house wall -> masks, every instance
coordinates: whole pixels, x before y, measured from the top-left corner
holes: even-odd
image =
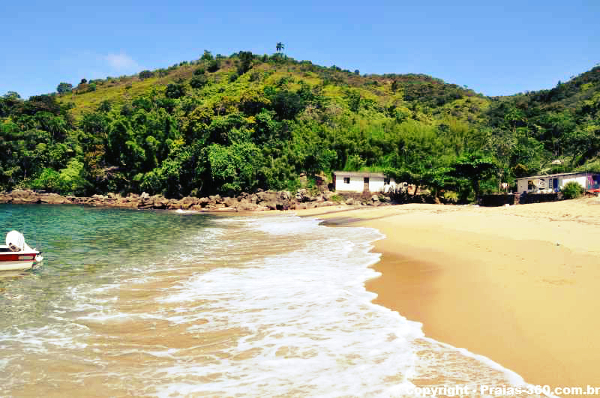
[[[354,176],[350,177],[350,184],[344,183],[344,176],[340,175],[336,175],[335,188],[336,191],[347,192],[355,192],[362,193],[364,190],[364,177],[358,177]],[[369,177],[369,192],[382,192],[386,191],[386,187],[391,185],[384,185],[384,177]],[[389,184],[394,185],[395,183],[393,179],[391,179]]]
[[[541,191],[554,190],[553,180],[558,179],[558,190],[562,189],[565,184],[572,181],[576,182],[586,189],[588,188],[587,184],[588,178],[586,174],[575,174],[573,175],[561,176],[549,177],[545,177],[539,178],[545,180],[545,188],[538,190],[535,188],[532,190],[528,190],[528,181],[533,180],[533,178],[524,178],[517,180],[517,192],[522,193],[526,191],[529,192],[537,192]]]
[[[369,191],[372,192],[383,192],[384,190],[384,178],[382,177],[370,177],[369,182]]]
[[[364,186],[363,177],[350,177],[350,183],[348,184],[344,183],[344,177],[342,176],[336,175],[336,182],[335,187],[336,191],[344,191],[359,192],[363,192]]]
[[[560,179],[559,186],[561,188],[566,184],[569,182],[575,181],[576,182],[586,189],[587,189],[587,176],[585,175],[575,175],[571,176],[564,176],[566,177]]]

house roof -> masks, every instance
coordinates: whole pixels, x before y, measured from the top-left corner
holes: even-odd
[[[572,172],[568,173],[564,173],[552,174],[545,175],[529,176],[525,177],[517,178],[517,180],[534,179],[547,178],[551,178],[564,176],[579,175],[585,175],[590,174],[594,175],[599,173],[585,172]]]
[[[379,177],[383,178],[385,177],[384,173],[378,172],[358,172],[338,171],[334,171],[333,174],[340,177]]]

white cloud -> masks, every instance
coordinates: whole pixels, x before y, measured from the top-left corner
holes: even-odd
[[[109,54],[103,57],[108,63],[111,68],[115,71],[124,73],[131,72],[136,72],[140,70],[140,65],[133,59],[128,55],[122,52],[118,54]]]

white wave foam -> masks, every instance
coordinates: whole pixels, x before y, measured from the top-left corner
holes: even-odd
[[[251,351],[254,355],[239,361],[226,360],[201,366],[183,363],[161,370],[174,377],[182,374],[199,377],[211,377],[212,383],[165,383],[159,389],[159,395],[213,393],[228,395],[251,391],[253,396],[277,396],[281,394],[331,396],[392,396],[411,384],[413,378],[426,379],[433,372],[440,379],[435,382],[462,380],[473,385],[524,384],[521,377],[488,359],[424,337],[419,323],[409,321],[396,312],[371,303],[376,295],[365,290],[364,282],[379,275],[368,266],[379,260],[379,254],[369,252],[372,241],[383,237],[379,232],[366,228],[328,228],[320,226],[317,220],[292,217],[267,217],[239,221],[248,228],[270,234],[271,244],[283,247],[299,240],[305,240],[305,247],[289,253],[267,257],[235,268],[220,268],[197,276],[180,286],[179,290],[161,299],[162,303],[178,303],[203,302],[201,311],[190,311],[187,305],[179,309],[177,322],[189,323],[188,332],[224,330],[238,327],[249,333],[226,351],[232,359]],[[201,324],[194,323],[200,319],[209,321]]]

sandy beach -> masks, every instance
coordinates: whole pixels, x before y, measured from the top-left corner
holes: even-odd
[[[373,227],[385,234],[387,239],[376,242],[374,250],[383,253],[381,262],[374,267],[383,275],[366,283],[368,289],[378,294],[377,303],[399,312],[408,319],[421,322],[426,336],[485,356],[523,376],[528,383],[555,387],[578,386],[600,386],[600,340],[598,334],[600,319],[597,314],[600,298],[600,203],[596,197],[570,201],[491,208],[468,206],[421,205],[415,204],[353,210],[327,208],[305,211],[298,214],[318,216],[330,224]]]

